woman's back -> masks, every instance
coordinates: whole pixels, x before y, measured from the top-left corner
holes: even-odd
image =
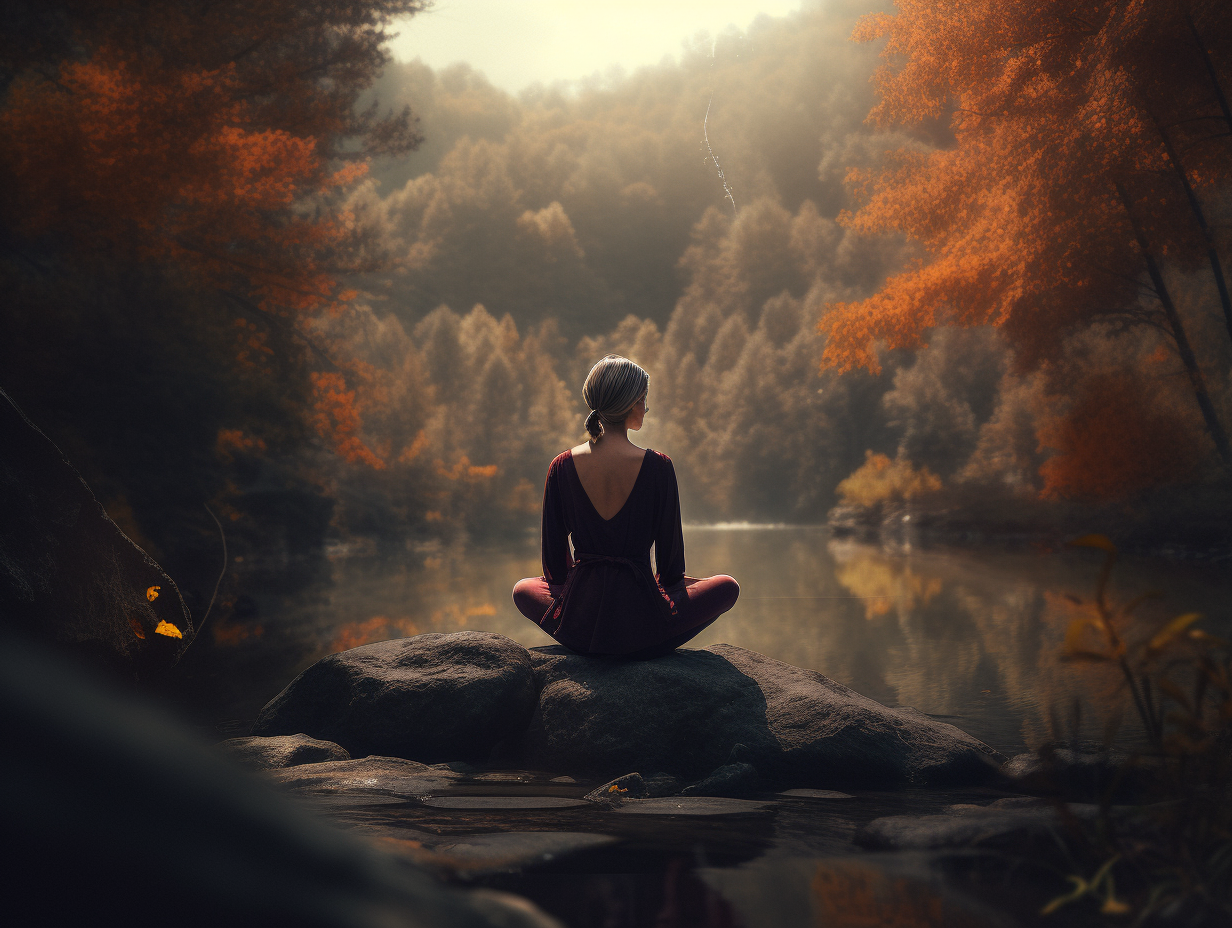
[[[660,585],[669,587],[684,576],[683,536],[676,479],[670,458],[652,450],[643,450],[624,499],[610,498],[606,518],[591,498],[582,479],[579,461],[572,449],[558,456],[548,469],[542,514],[541,544],[545,578],[552,583],[563,583],[574,560],[586,555],[629,558],[650,575],[650,549],[653,544]],[[630,468],[612,476],[628,480]],[[591,467],[591,477],[598,475],[597,468]],[[618,490],[625,489],[612,480]]]
[[[609,520],[619,513],[633,490],[648,452],[632,444],[618,445],[614,444],[585,442],[570,449],[577,475],[588,498],[601,518]]]

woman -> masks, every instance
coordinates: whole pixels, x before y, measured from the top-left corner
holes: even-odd
[[[629,359],[609,354],[592,368],[582,389],[583,398],[591,411],[585,423],[590,440],[558,455],[549,466],[544,494],[541,529],[542,577],[520,580],[512,594],[518,609],[562,644],[581,654],[647,658],[667,654],[693,637],[734,605],[740,589],[734,578],[722,575],[704,579],[686,578],[678,488],[671,460],[665,455],[633,445],[626,433],[640,429],[647,411],[648,373]],[[650,548],[654,545],[658,576],[651,573]]]

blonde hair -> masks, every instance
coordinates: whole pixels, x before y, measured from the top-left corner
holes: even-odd
[[[649,377],[647,372],[633,361],[610,353],[595,364],[587,376],[582,389],[582,398],[591,411],[586,420],[585,427],[593,441],[602,435],[604,425],[618,425],[624,422],[630,410],[648,391]]]

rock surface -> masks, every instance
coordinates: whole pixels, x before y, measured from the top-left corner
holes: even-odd
[[[228,739],[216,746],[225,754],[249,769],[277,769],[331,761],[350,760],[350,756],[340,745],[310,738],[302,733],[291,735],[261,737],[257,736]]]
[[[108,516],[83,480],[54,444],[25,417],[7,394],[0,390],[0,616],[9,628],[70,650],[128,676],[147,675],[173,665],[194,638],[192,619],[173,581],[149,556],[130,540]]]
[[[649,661],[623,662],[582,657],[555,646],[530,651],[542,686],[538,707],[522,742],[522,762],[529,767],[604,778],[635,770],[661,771],[686,780],[699,780],[733,760],[753,765],[764,780],[800,787],[923,785],[936,786],[977,783],[994,776],[999,754],[962,731],[910,709],[889,709],[815,672],[785,664],[744,649],[722,644],[703,650],[687,650]]]
[[[429,634],[374,643],[330,655],[307,669],[261,710],[252,733],[263,736],[301,733],[337,743],[355,757],[374,754],[401,757],[429,763],[448,761],[484,761],[522,733],[536,705],[537,686],[528,651],[508,638],[490,633],[467,631],[450,634]]]

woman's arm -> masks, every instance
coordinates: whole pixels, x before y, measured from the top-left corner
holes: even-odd
[[[659,482],[659,502],[655,540],[655,555],[659,584],[666,589],[682,581],[685,573],[684,547],[678,485],[671,459],[662,454],[663,465]]]
[[[569,550],[568,535],[563,504],[560,469],[563,463],[563,454],[552,461],[546,478],[541,520],[541,557],[544,577],[551,585],[565,582],[566,575],[573,562]]]

